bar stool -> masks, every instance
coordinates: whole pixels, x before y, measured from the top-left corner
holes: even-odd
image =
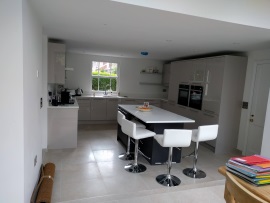
[[[130,137],[128,136],[127,144],[127,148],[126,153],[123,153],[118,156],[119,159],[124,160],[133,160],[134,158],[132,154],[131,156],[130,149]],[[125,115],[123,114],[119,111],[118,110],[117,119],[118,123],[121,127],[122,125],[122,119],[125,118]],[[136,123],[136,127],[146,128],[145,127],[145,126],[139,122],[133,119],[132,122]]]
[[[173,147],[186,147],[190,146],[192,133],[192,130],[174,129],[165,129],[163,134],[158,134],[154,136],[155,140],[163,147],[169,147],[169,151],[167,169],[167,174],[163,174],[159,175],[156,177],[156,181],[161,185],[171,187],[179,185],[182,181],[177,177],[171,174],[172,161]]]
[[[146,169],[146,167],[144,165],[140,164],[139,165],[137,161],[138,157],[138,147],[139,139],[148,138],[148,137],[152,137],[157,134],[153,132],[143,128],[136,128],[136,124],[124,118],[122,120],[122,130],[125,134],[134,139],[135,139],[135,146],[134,159],[133,163],[131,163],[125,166],[125,170],[132,173],[140,173],[145,171]]]
[[[192,130],[192,141],[195,142],[196,142],[194,154],[193,164],[193,168],[187,168],[183,170],[183,173],[188,176],[192,178],[204,178],[206,177],[206,173],[204,171],[197,169],[196,165],[198,157],[198,154],[199,142],[208,141],[216,139],[218,132],[218,125],[207,125],[203,126],[199,126],[198,130]]]

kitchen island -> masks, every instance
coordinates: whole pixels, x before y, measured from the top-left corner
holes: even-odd
[[[138,105],[118,105],[120,111],[125,115],[128,120],[135,118],[146,126],[146,129],[150,130],[158,134],[163,134],[164,129],[182,129],[185,123],[194,123],[195,121],[190,119],[170,112],[162,109],[155,106],[149,106],[153,110],[146,112],[138,110]],[[162,164],[166,162],[168,158],[168,148],[161,147],[153,137],[141,139],[139,144],[139,148],[141,152],[145,155],[146,160],[151,164]],[[118,125],[117,140],[121,142],[125,147],[127,144],[127,136],[122,131],[120,125]],[[179,163],[181,160],[181,148],[174,148],[173,157],[173,162]],[[135,147],[131,141],[131,151]]]
[[[54,106],[49,105],[48,108],[48,134],[47,149],[51,149],[77,148],[77,141],[78,119],[78,113],[79,107],[77,102],[75,98],[75,103],[73,104],[69,104]]]

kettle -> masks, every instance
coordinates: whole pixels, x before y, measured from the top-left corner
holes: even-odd
[[[83,92],[83,90],[79,88],[75,90],[76,96],[81,96]]]

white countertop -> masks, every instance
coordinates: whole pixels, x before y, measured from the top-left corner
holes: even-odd
[[[162,109],[155,106],[149,106],[153,109],[151,111],[145,112],[140,111],[137,107],[139,106],[137,105],[120,105],[118,106],[125,110],[129,113],[136,117],[142,121],[146,123],[194,123],[195,121],[191,119],[184,117],[168,111]]]
[[[72,109],[76,108],[74,109],[79,109],[79,106],[76,99],[75,100],[74,104],[70,104],[60,105],[56,106],[48,105],[48,108],[58,108],[56,109],[63,108],[68,108],[69,109],[74,108]]]

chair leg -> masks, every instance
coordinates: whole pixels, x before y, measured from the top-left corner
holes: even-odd
[[[194,178],[204,178],[206,177],[206,173],[204,171],[197,169],[196,163],[197,165],[198,154],[199,142],[196,142],[194,157],[193,164],[193,168],[187,168],[183,170],[183,173],[189,177]]]
[[[169,150],[168,160],[167,169],[167,174],[162,174],[156,177],[156,181],[160,184],[164,186],[170,187],[177,186],[181,183],[180,179],[178,177],[171,175],[172,160],[173,148],[174,147],[170,147]]]
[[[140,173],[146,171],[146,167],[144,165],[140,164],[139,165],[137,161],[138,157],[138,148],[139,140],[136,139],[135,142],[135,146],[134,159],[133,163],[131,163],[125,166],[125,170],[132,173]]]
[[[119,159],[124,160],[134,160],[134,158],[132,154],[130,152],[130,139],[131,139],[128,135],[127,149],[126,153],[120,154],[118,157]]]

